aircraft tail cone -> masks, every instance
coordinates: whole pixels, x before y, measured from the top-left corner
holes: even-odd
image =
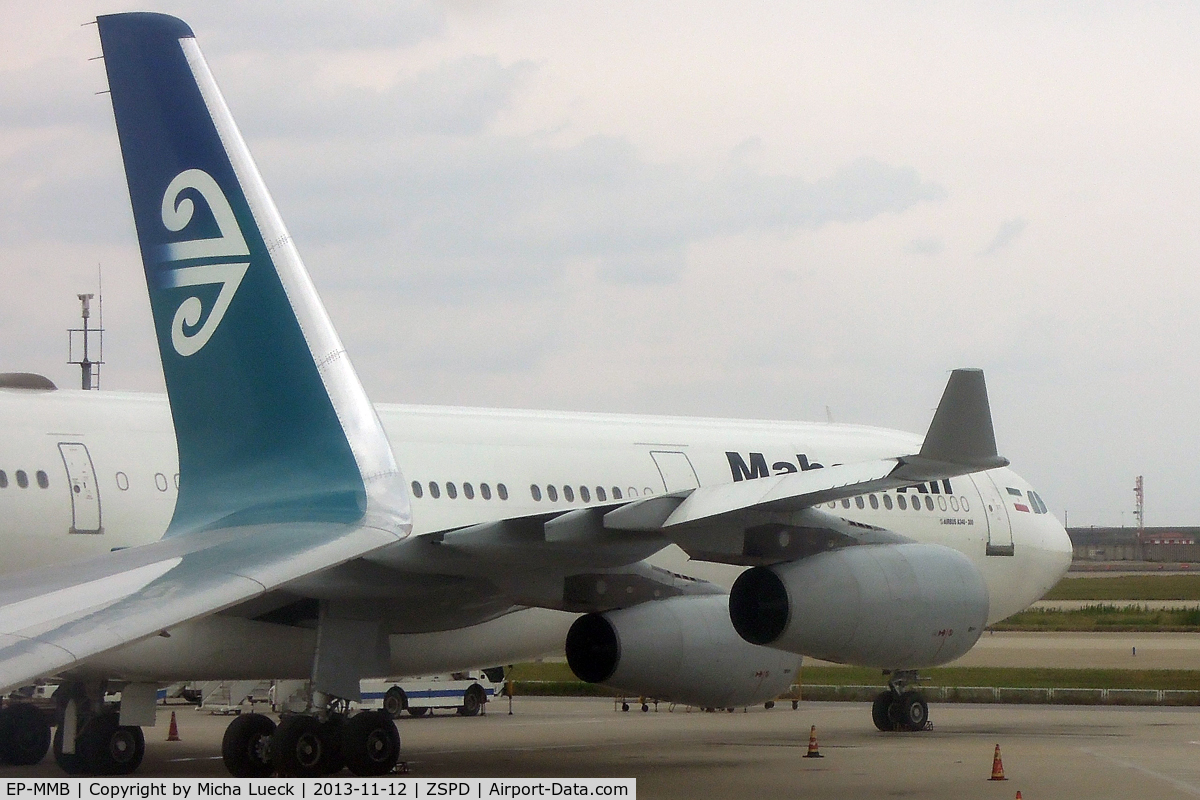
[[[176,718],[176,712],[172,711],[168,734],[166,741],[171,742],[176,742],[181,741]]]
[[[810,728],[810,735],[807,753],[806,752],[805,758],[823,758],[822,754],[820,754],[817,740],[815,724]]]
[[[991,777],[988,780],[995,781],[999,781],[1008,780],[1005,776],[1001,756],[1000,747],[998,743],[995,748],[992,771]]]

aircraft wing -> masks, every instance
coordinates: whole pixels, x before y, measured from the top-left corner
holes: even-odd
[[[232,527],[201,534],[174,537],[92,559],[7,576],[0,591],[0,692],[28,683],[36,677],[67,671],[82,659],[163,631],[173,626],[247,600],[281,585],[374,551],[398,540],[394,532],[370,527],[332,523],[305,523]]]
[[[953,370],[920,452],[913,455],[833,466],[706,487],[650,498],[610,511],[604,518],[605,527],[624,530],[663,531],[699,523],[711,524],[727,517],[749,513],[798,512],[827,502],[1005,466],[1010,462],[997,453],[983,372],[977,369]]]

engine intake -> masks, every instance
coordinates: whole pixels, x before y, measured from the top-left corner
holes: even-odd
[[[728,601],[724,595],[677,597],[645,603],[630,608],[581,616],[572,626],[566,638],[566,657],[571,670],[582,680],[603,685],[635,695],[705,707],[729,708],[752,705],[774,699],[786,691],[795,680],[800,659],[796,655],[746,642],[734,630],[728,614]]]
[[[988,619],[989,599],[986,583],[975,565],[963,554],[945,546],[913,543],[846,547],[789,563],[750,569],[737,578],[729,597],[729,614],[735,631],[748,642],[834,662],[891,669],[916,669],[947,663],[966,653],[976,643]]]

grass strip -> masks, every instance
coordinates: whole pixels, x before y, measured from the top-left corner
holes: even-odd
[[[1045,596],[1044,600],[1200,600],[1200,575],[1163,574],[1159,575],[1135,575],[1104,577],[1065,577]]]
[[[1134,604],[1127,605],[1097,604],[1069,610],[1045,609],[1028,609],[991,626],[991,630],[1002,631],[1068,632],[1200,632],[1200,609],[1150,609]]]
[[[941,667],[922,671],[922,677],[928,677],[930,686],[964,686],[1034,688],[1160,689],[1200,690],[1200,670],[1055,669],[1035,668]],[[585,696],[612,696],[612,691],[578,681],[564,662],[538,662],[515,664],[510,674],[517,683],[516,694],[531,694]],[[801,669],[801,685],[885,685],[886,680],[878,668],[806,666]]]

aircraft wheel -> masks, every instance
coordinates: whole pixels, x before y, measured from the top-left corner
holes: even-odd
[[[330,774],[329,769],[335,761],[338,748],[331,735],[331,730],[314,717],[303,715],[291,715],[283,718],[276,728],[271,740],[270,755],[275,770],[281,777],[312,778]]]
[[[918,731],[923,730],[928,719],[928,706],[922,695],[916,691],[906,691],[892,705],[892,716],[902,730],[911,731]]]
[[[401,742],[394,722],[387,711],[363,711],[346,722],[343,729],[342,748],[346,765],[354,775],[363,777],[378,776],[390,773],[395,767],[399,759]]]
[[[222,741],[222,757],[226,768],[233,777],[244,778],[263,778],[270,777],[274,770],[270,752],[271,738],[276,729],[275,723],[267,716],[255,713],[237,716],[227,728]]]
[[[393,686],[386,692],[383,702],[383,710],[387,712],[392,719],[399,719],[402,713],[407,707],[407,699],[405,693],[399,687]]]
[[[117,712],[110,712],[94,717],[86,723],[77,740],[77,750],[87,773],[97,775],[127,775],[133,773],[141,763],[145,752],[145,742],[143,732],[139,726],[120,726]]]
[[[429,707],[411,707],[411,705],[408,709],[409,714],[414,717],[422,717],[429,711]]]
[[[5,763],[20,766],[37,764],[42,760],[51,746],[52,732],[48,721],[43,713],[33,706],[25,704],[15,704],[0,711],[0,757]]]
[[[872,704],[872,720],[879,731],[890,732],[895,730],[895,726],[890,718],[889,709],[893,702],[894,696],[891,691],[885,691],[877,695]]]

